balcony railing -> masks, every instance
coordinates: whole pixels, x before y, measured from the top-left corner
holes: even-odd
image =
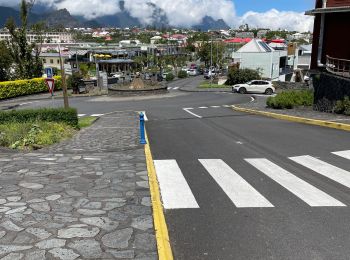
[[[350,60],[341,59],[333,58],[327,55],[327,59],[326,66],[327,71],[333,74],[335,74],[339,76],[350,78]]]

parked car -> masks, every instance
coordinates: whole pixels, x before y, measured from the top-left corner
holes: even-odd
[[[268,95],[270,95],[274,93],[275,92],[275,88],[273,86],[271,81],[263,80],[252,80],[254,81],[246,82],[248,83],[234,85],[232,88],[232,92],[235,92],[243,94],[250,93],[264,93]]]
[[[204,78],[207,79],[215,78],[217,74],[215,71],[216,70],[205,70],[203,76],[204,74]]]
[[[197,76],[199,74],[197,70],[195,69],[189,69],[187,72],[189,76]]]
[[[115,78],[120,78],[124,76],[125,75],[121,72],[117,72],[113,74],[112,77]]]

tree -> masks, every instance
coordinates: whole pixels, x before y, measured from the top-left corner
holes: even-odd
[[[17,28],[13,18],[9,19],[6,24],[6,27],[9,31],[11,38],[8,42],[8,46],[10,51],[11,56],[14,62],[14,66],[17,78],[25,79],[30,78],[37,77],[41,76],[42,72],[42,63],[39,57],[40,53],[40,47],[35,43],[30,44],[27,40],[28,14],[30,5],[35,2],[33,0],[29,4],[24,0],[22,0],[20,9],[21,27]],[[39,30],[39,26],[37,29]]]
[[[199,47],[198,54],[199,58],[204,62],[207,67],[210,65],[212,59],[213,62],[212,65],[216,67],[218,67],[222,65],[222,61],[224,52],[224,45],[221,43],[217,43],[213,42],[211,45],[211,42],[204,42],[200,48]]]
[[[239,69],[236,67],[231,67],[229,70],[228,77],[228,81],[227,79],[226,85],[232,85],[245,83],[249,81],[258,79],[260,78],[260,74],[258,70],[246,69]]]
[[[10,52],[5,42],[4,41],[0,41],[0,81],[5,81],[10,79],[10,72],[11,66],[13,62]]]

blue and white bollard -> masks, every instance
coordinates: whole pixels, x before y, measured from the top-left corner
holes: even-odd
[[[140,116],[140,144],[147,144],[145,137],[145,124],[144,115],[141,111]]]

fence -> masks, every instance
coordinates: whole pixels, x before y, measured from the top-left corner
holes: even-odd
[[[333,58],[327,55],[327,59],[326,66],[327,71],[333,74],[344,77],[349,78],[350,78],[350,60],[341,59]]]

